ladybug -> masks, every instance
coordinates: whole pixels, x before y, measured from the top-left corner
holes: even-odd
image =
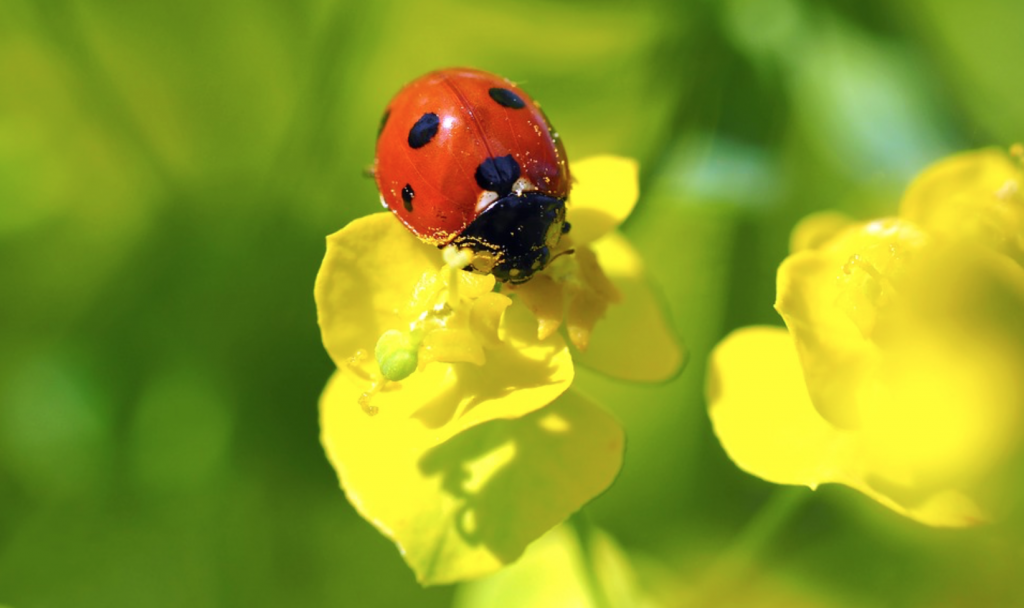
[[[524,283],[550,262],[553,249],[570,227],[565,218],[570,182],[569,167],[562,141],[536,102],[509,80],[480,70],[458,68],[433,71],[405,86],[387,105],[378,132],[374,173],[383,205],[421,240],[442,247],[453,245],[475,251],[474,262],[466,269],[494,274],[498,281]]]

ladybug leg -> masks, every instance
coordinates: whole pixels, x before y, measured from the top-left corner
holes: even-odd
[[[562,256],[574,254],[576,249],[570,248],[569,249],[563,250],[559,252],[552,256],[545,267],[546,268],[549,266]]]

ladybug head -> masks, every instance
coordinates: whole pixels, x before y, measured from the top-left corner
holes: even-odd
[[[499,199],[467,226],[453,242],[457,246],[470,248],[479,255],[481,262],[474,265],[473,270],[492,273],[501,282],[522,283],[547,266],[551,258],[551,252],[568,226],[565,220],[565,200],[531,191],[517,194],[511,193]]]

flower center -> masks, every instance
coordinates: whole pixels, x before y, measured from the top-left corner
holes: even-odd
[[[874,222],[866,226],[863,238],[854,252],[849,255],[836,278],[838,290],[838,306],[856,325],[866,340],[878,340],[881,331],[887,327],[893,310],[900,298],[900,287],[915,250],[921,246],[923,237],[917,229],[906,223],[893,220]]]
[[[367,414],[374,415],[379,410],[371,403],[375,394],[388,389],[389,384],[401,382],[432,362],[486,364],[487,349],[501,346],[499,331],[502,315],[512,301],[507,295],[495,291],[495,276],[462,270],[480,262],[478,254],[469,249],[450,246],[443,251],[444,265],[436,272],[425,273],[412,291],[409,302],[400,316],[411,320],[407,326],[388,329],[378,338],[374,351],[376,369],[364,369],[370,354],[360,350],[349,361],[349,368],[370,382],[370,388],[359,397],[360,406]],[[593,328],[604,315],[609,305],[621,300],[621,294],[605,274],[594,252],[585,246],[573,250],[567,237],[549,266],[524,283],[502,285],[505,290],[516,295],[538,320],[538,340],[545,340],[564,323],[569,340],[581,351],[587,348]]]
[[[387,384],[402,381],[431,362],[485,364],[486,358],[485,349],[500,344],[498,329],[503,312],[512,302],[507,296],[494,292],[495,278],[491,275],[476,274],[461,269],[473,263],[474,255],[472,251],[451,246],[443,251],[444,266],[437,272],[424,274],[413,290],[404,316],[412,319],[407,327],[389,329],[379,337],[374,350],[378,370],[370,372],[371,387],[359,398],[360,406],[371,416],[378,411],[370,402],[375,394],[386,389]],[[369,356],[361,350],[350,361],[350,368],[359,368]]]

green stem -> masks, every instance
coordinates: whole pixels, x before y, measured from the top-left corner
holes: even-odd
[[[584,582],[594,608],[612,608],[612,605],[602,585],[596,569],[594,546],[595,533],[596,529],[586,512],[582,510],[572,515],[565,523],[575,534],[580,548],[581,568],[584,578]]]
[[[792,519],[813,493],[807,488],[778,488],[737,536],[732,545],[725,550],[707,571],[696,602],[695,606],[711,606],[720,605],[720,594],[734,588],[748,576],[757,559]]]

